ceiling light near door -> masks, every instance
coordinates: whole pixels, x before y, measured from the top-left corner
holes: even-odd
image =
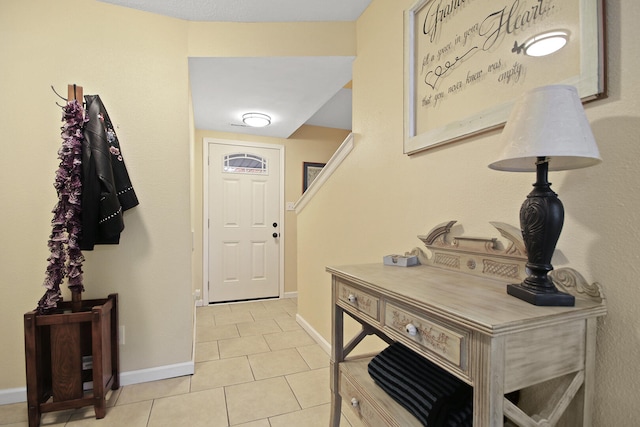
[[[268,126],[271,122],[271,117],[265,114],[259,113],[246,113],[241,116],[243,121],[247,126],[254,127],[263,127]]]
[[[524,44],[524,51],[526,55],[535,57],[546,56],[559,50],[565,46],[568,41],[569,32],[562,30],[543,33],[535,36],[528,40]]]

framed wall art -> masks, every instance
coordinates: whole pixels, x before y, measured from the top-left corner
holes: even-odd
[[[303,194],[316,178],[322,170],[326,164],[324,163],[303,162]]]
[[[404,153],[411,154],[476,134],[503,125],[515,100],[521,93],[535,87],[553,84],[570,84],[576,87],[583,101],[601,97],[605,91],[603,40],[603,0],[418,0],[405,14],[405,124]],[[563,43],[563,47],[553,53],[541,56],[533,51],[534,42],[542,40],[550,41],[552,37]]]

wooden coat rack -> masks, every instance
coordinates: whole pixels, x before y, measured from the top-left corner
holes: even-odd
[[[75,84],[68,84],[68,88],[67,101],[69,102],[75,99],[82,105],[84,101],[83,94],[83,87]],[[75,312],[82,310],[82,291],[74,287],[71,289],[72,295],[72,311]]]
[[[27,393],[28,419],[29,427],[39,427],[42,413],[92,406],[98,419],[106,416],[106,399],[109,389],[116,390],[120,387],[118,320],[118,294],[111,294],[105,299],[88,300],[82,301],[81,290],[72,288],[72,302],[59,302],[57,312],[50,314],[40,314],[35,310],[28,312],[24,316],[25,354]],[[83,87],[69,83],[67,101],[76,100],[83,104]],[[92,390],[85,390],[84,386],[92,381]]]
[[[69,84],[68,87],[68,92],[67,101],[70,101],[74,99],[81,103],[82,104],[84,100],[83,99],[83,87],[75,84]]]

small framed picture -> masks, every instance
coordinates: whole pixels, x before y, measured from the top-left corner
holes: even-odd
[[[326,164],[326,163],[303,162],[303,194],[316,178]]]

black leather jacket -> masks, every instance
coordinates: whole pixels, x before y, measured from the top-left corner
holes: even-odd
[[[85,95],[86,110],[89,120],[84,127],[84,138],[82,154],[82,230],[80,242],[80,250],[93,250],[95,244],[117,244],[124,227],[122,212],[139,204],[137,197],[131,183],[122,155],[117,137],[104,105],[98,95]]]

